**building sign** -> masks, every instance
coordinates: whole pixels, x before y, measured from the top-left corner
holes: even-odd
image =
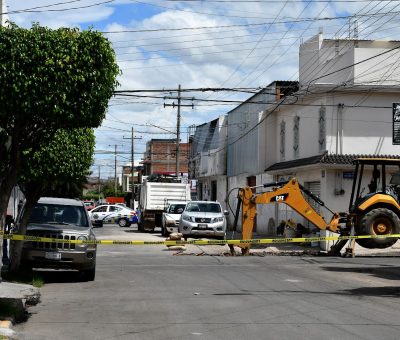
[[[400,145],[400,103],[393,103],[393,113],[392,111],[393,117],[393,125],[392,140],[392,144],[395,145]]]
[[[352,171],[343,171],[343,178],[346,179],[353,179],[354,177],[354,172]]]

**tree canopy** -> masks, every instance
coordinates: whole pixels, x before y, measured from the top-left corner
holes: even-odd
[[[12,187],[16,184],[17,177],[21,168],[23,152],[34,152],[53,137],[57,130],[67,128],[98,127],[104,119],[109,99],[118,83],[116,79],[120,71],[116,62],[115,54],[110,43],[101,33],[90,30],[82,31],[72,28],[49,29],[35,24],[28,30],[12,24],[8,27],[0,27],[0,160],[0,218],[4,213]]]
[[[18,180],[18,183],[26,196],[36,199],[43,195],[66,196],[76,197],[82,193],[82,186],[85,182],[87,177],[90,173],[90,167],[92,163],[95,145],[95,138],[93,129],[89,128],[81,128],[77,129],[64,129],[58,130],[51,141],[36,151],[30,149],[24,151],[23,163]]]
[[[24,126],[29,122],[31,136],[39,131],[70,127],[96,127],[100,125],[105,115],[109,99],[113,93],[119,69],[115,61],[115,54],[108,41],[101,33],[93,31],[81,31],[77,29],[63,28],[52,30],[35,24],[30,30],[21,28],[11,24],[10,28],[0,28],[0,77],[1,81],[0,94],[0,125],[7,130]]]

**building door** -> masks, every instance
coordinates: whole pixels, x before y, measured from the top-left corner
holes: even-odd
[[[217,181],[211,181],[211,201],[217,201]]]
[[[202,200],[203,198],[203,183],[199,182],[198,181],[197,190],[197,198],[198,200]]]

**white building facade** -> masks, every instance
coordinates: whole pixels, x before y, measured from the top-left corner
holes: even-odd
[[[321,34],[301,44],[299,54],[299,82],[274,82],[227,114],[227,195],[237,187],[262,185],[267,182],[280,181],[294,176],[307,188],[320,197],[332,211],[347,211],[351,192],[353,160],[361,156],[400,158],[400,146],[392,144],[392,104],[400,101],[400,91],[398,87],[400,55],[400,42],[393,41],[325,40]],[[279,221],[291,218],[298,223],[309,224],[284,204],[270,204],[257,207],[256,225],[258,234],[274,235]],[[236,193],[229,196],[230,207],[236,206]],[[328,221],[332,214],[317,206]],[[230,223],[234,222],[231,215]]]
[[[191,138],[191,143],[189,173],[189,178],[197,180],[197,199],[202,200],[210,200],[220,202],[224,209],[226,209],[226,203],[225,201],[227,189],[226,164],[227,121],[227,117],[223,115],[213,121],[197,126],[194,134]]]

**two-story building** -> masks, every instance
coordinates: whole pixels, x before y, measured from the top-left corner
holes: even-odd
[[[143,175],[146,176],[153,174],[173,175],[176,174],[176,154],[177,148],[176,139],[152,139],[146,143],[146,150],[142,161],[143,167]],[[188,163],[189,143],[179,143],[179,174],[185,176],[188,174]]]
[[[372,155],[382,157],[399,157],[399,146],[392,144],[392,103],[400,101],[400,92],[397,83],[399,68],[399,42],[393,41],[341,40],[324,39],[322,33],[301,44],[299,56],[299,82],[276,81],[234,109],[227,113],[227,195],[237,187],[252,186],[296,176],[303,185],[319,196],[333,211],[347,211],[352,179],[352,160],[359,156]],[[258,232],[272,234],[281,220],[292,218],[301,223],[306,222],[284,204],[259,206],[256,223]],[[231,206],[235,206],[235,195],[230,195],[229,200]],[[329,220],[330,214],[321,211]]]
[[[225,207],[225,201],[227,188],[226,165],[227,128],[227,117],[223,115],[212,121],[196,127],[195,133],[191,138],[190,163],[190,169],[189,178],[197,180],[197,199],[202,200],[207,200],[218,201]]]

